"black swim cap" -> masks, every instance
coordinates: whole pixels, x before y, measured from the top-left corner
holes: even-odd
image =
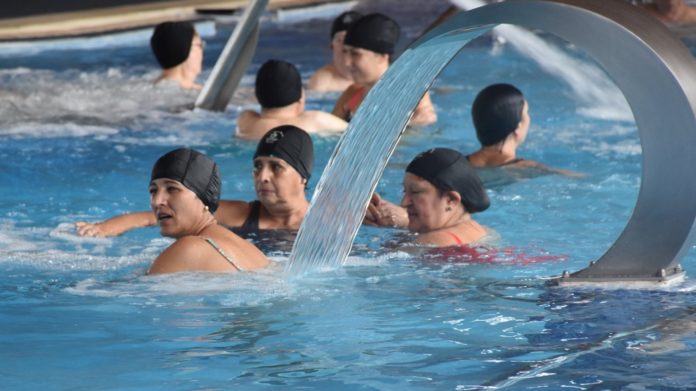
[[[359,48],[365,49],[382,54],[392,54],[399,39],[400,33],[400,27],[394,20],[380,13],[372,13],[364,16],[357,20],[348,28],[344,42],[344,44]]]
[[[150,45],[157,60],[163,69],[167,69],[172,68],[182,63],[188,58],[195,32],[193,25],[189,22],[165,22],[156,26],[150,41]]]
[[[300,100],[302,92],[302,82],[300,74],[294,65],[288,62],[280,60],[267,60],[261,67],[257,73],[255,85],[255,94],[260,104],[263,108],[274,108],[287,106]]]
[[[517,128],[522,118],[522,113],[525,101],[522,92],[510,84],[495,84],[487,87],[480,91],[473,103],[472,108],[472,117],[479,142],[484,146],[494,145],[502,141]]]
[[[428,181],[441,190],[458,192],[461,197],[461,201],[468,213],[474,213],[486,210],[490,205],[490,201],[479,177],[473,168],[468,162],[465,156],[454,150],[446,148],[434,148],[420,154],[414,158],[406,168],[406,172],[416,175]]]
[[[336,33],[341,31],[345,31],[357,20],[363,15],[355,11],[346,11],[341,14],[333,21],[331,29],[331,38],[333,38]]]
[[[311,138],[304,130],[292,125],[282,125],[272,129],[266,133],[260,141],[253,157],[255,159],[260,156],[265,156],[278,158],[283,160],[296,170],[303,178],[308,179],[310,178],[314,160],[313,145]]]
[[[203,203],[207,206],[212,214],[217,210],[220,198],[221,183],[218,168],[215,162],[205,155],[195,150],[187,148],[181,148],[169,152],[158,159],[152,169],[151,180],[162,178],[172,179],[181,182],[183,186],[194,192]]]

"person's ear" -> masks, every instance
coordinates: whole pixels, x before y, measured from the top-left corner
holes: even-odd
[[[451,208],[454,209],[454,207],[460,203],[461,203],[461,195],[457,192],[452,190],[447,192],[446,191],[445,196],[447,199],[447,208]]]

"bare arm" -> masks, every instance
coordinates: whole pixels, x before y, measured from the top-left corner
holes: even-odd
[[[101,237],[116,236],[135,228],[140,228],[155,225],[157,222],[154,213],[150,211],[137,212],[116,216],[98,223],[77,222],[76,225],[78,236]]]
[[[412,117],[411,116],[410,125],[428,125],[433,123],[437,121],[437,115],[435,111],[434,107],[430,98],[430,95],[427,91],[416,108]]]
[[[560,169],[549,167],[541,163],[532,160],[528,160],[524,159],[514,164],[515,167],[524,168],[531,168],[548,173],[578,178],[587,176],[587,174],[570,170]]]
[[[337,133],[342,132],[347,128],[348,124],[346,121],[330,113],[319,111],[306,111],[302,116],[298,122],[298,126],[309,132],[324,133]]]
[[[239,115],[237,119],[236,130],[234,136],[240,138],[248,139],[252,139],[259,138],[254,136],[254,125],[260,118],[260,114],[254,111],[249,110],[245,110]]]

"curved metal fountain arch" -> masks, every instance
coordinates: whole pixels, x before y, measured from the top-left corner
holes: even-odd
[[[307,217],[299,233],[289,264],[290,270],[298,257],[310,264],[314,262],[308,253],[296,254],[304,242],[314,249],[314,256],[347,259],[349,248],[342,248],[336,253],[321,253],[322,246],[346,235],[349,247],[357,232],[361,218],[342,214],[344,208],[365,207],[372,191],[344,196],[345,200],[328,205],[322,203],[330,196],[335,197],[341,192],[354,193],[334,187],[335,176],[353,176],[357,179],[373,178],[373,190],[417,103],[441,71],[468,42],[499,24],[512,24],[553,33],[583,49],[603,67],[625,95],[634,115],[639,132],[643,154],[642,181],[635,208],[623,232],[603,256],[588,267],[572,274],[564,272],[559,282],[591,281],[662,281],[683,275],[679,262],[693,241],[696,215],[696,106],[696,82],[694,61],[689,51],[659,21],[623,2],[599,0],[518,0],[492,4],[453,16],[412,44],[399,58],[370,92],[336,149],[319,183]],[[384,143],[383,156],[370,172],[361,168],[362,157],[350,156],[342,150],[346,144]],[[329,232],[327,237],[304,237],[306,228],[325,225],[327,217],[343,219],[346,223],[338,232]],[[392,108],[395,95],[406,102],[399,109]],[[378,129],[379,136],[368,138]],[[328,215],[321,211],[332,210]]]

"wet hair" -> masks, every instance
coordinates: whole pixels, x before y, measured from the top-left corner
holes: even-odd
[[[333,22],[331,28],[331,38],[333,38],[335,34],[341,31],[345,31],[357,20],[363,15],[359,12],[353,11],[346,11],[339,15]]]
[[[400,35],[400,27],[394,20],[380,13],[374,13],[363,16],[352,24],[348,29],[344,40],[344,44],[355,47],[364,49],[383,54],[393,54]]]
[[[159,158],[152,168],[151,181],[162,178],[172,179],[181,182],[183,186],[195,193],[204,205],[208,206],[210,212],[213,213],[217,210],[220,198],[221,182],[218,168],[215,162],[205,155],[195,150],[187,148],[181,148],[169,152]]]
[[[150,41],[151,48],[158,62],[163,69],[170,69],[186,61],[189,55],[195,31],[194,26],[189,22],[179,21],[177,22],[163,22],[156,26]]]
[[[283,107],[296,102],[300,100],[302,93],[302,82],[300,74],[294,65],[285,61],[272,59],[265,62],[257,72],[255,84],[255,94],[260,104],[263,108],[272,108]]]
[[[515,87],[509,84],[493,84],[481,90],[474,100],[472,107],[472,117],[476,131],[477,138],[483,146],[489,146],[494,145],[506,139],[518,126],[522,118],[522,113],[525,100],[522,92]]]
[[[480,179],[473,167],[469,163],[465,156],[454,150],[446,148],[434,148],[420,154],[414,158],[406,168],[406,172],[413,174],[426,180],[442,191],[455,191],[460,194],[462,203],[467,212],[474,213],[486,210],[490,205],[490,200]]]
[[[312,171],[314,159],[313,143],[311,138],[307,132],[293,125],[281,125],[268,131],[259,142],[255,153],[253,157],[255,159],[260,156],[265,156],[278,158],[283,160],[296,170],[302,178],[309,179]]]

